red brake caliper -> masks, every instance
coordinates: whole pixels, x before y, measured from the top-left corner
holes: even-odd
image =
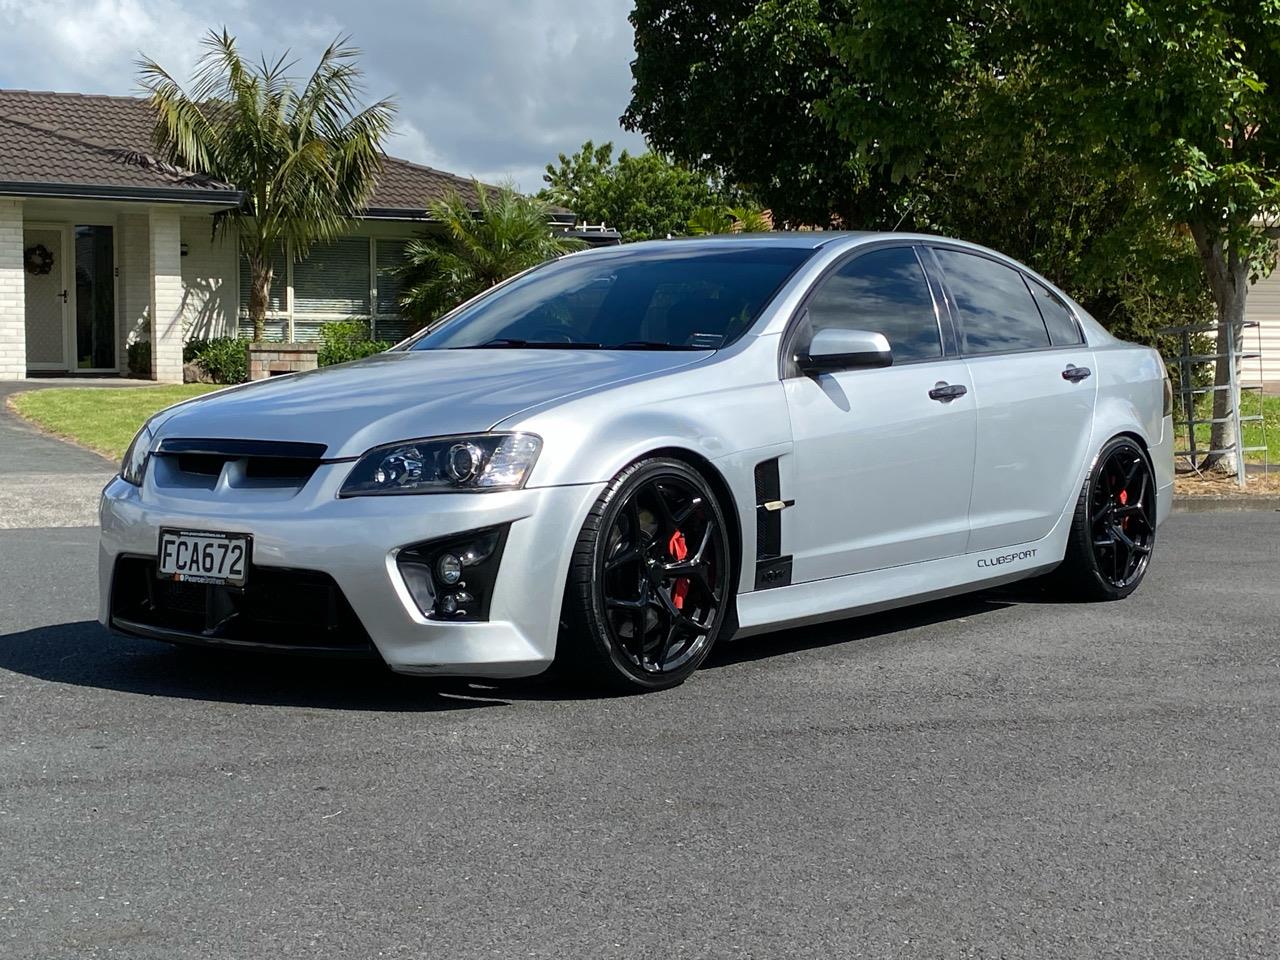
[[[1118,499],[1121,506],[1126,506],[1128,502],[1128,497],[1127,490],[1122,489],[1119,494]],[[1129,519],[1126,515],[1121,522],[1121,528],[1127,532],[1128,522]]]
[[[674,561],[683,561],[688,554],[686,541],[682,532],[677,529],[671,537],[668,544],[669,553]],[[677,609],[682,610],[684,601],[690,584],[688,578],[676,578],[672,591],[673,603]]]

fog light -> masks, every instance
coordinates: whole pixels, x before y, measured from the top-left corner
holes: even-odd
[[[486,621],[509,524],[404,547],[397,555],[396,562],[407,589],[423,616],[434,619],[458,621]]]
[[[443,584],[451,586],[456,584],[461,580],[463,571],[463,561],[457,556],[448,552],[437,560],[436,570],[440,580]]]

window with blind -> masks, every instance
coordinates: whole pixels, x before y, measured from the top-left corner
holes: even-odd
[[[369,239],[365,237],[349,237],[313,246],[305,258],[295,263],[293,269],[293,311],[295,318],[318,317],[329,319],[357,316],[368,316],[370,312],[370,258]]]
[[[354,317],[368,319],[377,339],[397,341],[415,331],[416,325],[401,315],[399,304],[402,287],[398,270],[403,261],[406,241],[401,239],[375,239],[368,237],[345,237],[326,244],[315,244],[304,259],[289,264],[282,249],[273,259],[274,279],[268,307],[267,339],[317,340],[323,323]],[[249,291],[248,258],[240,257],[240,315],[247,318]]]
[[[402,280],[398,272],[404,261],[406,241],[398,240],[377,240],[376,245],[377,285],[377,298],[376,339],[396,342],[406,337],[417,328],[412,321],[402,316],[399,303],[403,288]]]

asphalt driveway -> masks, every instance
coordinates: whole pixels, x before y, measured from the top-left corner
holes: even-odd
[[[1047,604],[1031,593],[1002,593],[740,642],[679,690],[640,698],[581,700],[538,685],[443,687],[370,669],[185,653],[147,642],[110,638],[94,623],[94,532],[82,529],[0,531],[0,949],[4,958],[527,957],[1273,957],[1280,953],[1280,595],[1280,514],[1175,516],[1145,587],[1127,602],[1098,607]]]
[[[40,527],[68,527],[95,524],[98,494],[116,470],[116,465],[94,452],[60,441],[41,432],[13,413],[5,402],[12,394],[26,390],[50,387],[110,386],[124,388],[138,381],[65,379],[40,382],[26,381],[0,382],[0,530]]]

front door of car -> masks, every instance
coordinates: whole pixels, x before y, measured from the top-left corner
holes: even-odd
[[[965,551],[975,444],[976,418],[965,363],[955,355],[950,326],[930,288],[916,248],[904,245],[873,248],[856,254],[818,282],[784,345],[784,384],[794,443],[794,503],[783,514],[785,548],[792,554],[792,582],[812,581],[956,555]],[[892,366],[805,374],[795,362],[815,333],[828,327],[884,333],[894,354]]]
[[[1093,357],[1068,306],[1045,286],[1011,266],[968,250],[939,247],[934,249],[956,317],[957,335],[971,375],[977,411],[977,445],[968,552],[976,552],[1032,542],[1047,535],[1076,495],[1091,436],[1097,380],[1092,373]]]

